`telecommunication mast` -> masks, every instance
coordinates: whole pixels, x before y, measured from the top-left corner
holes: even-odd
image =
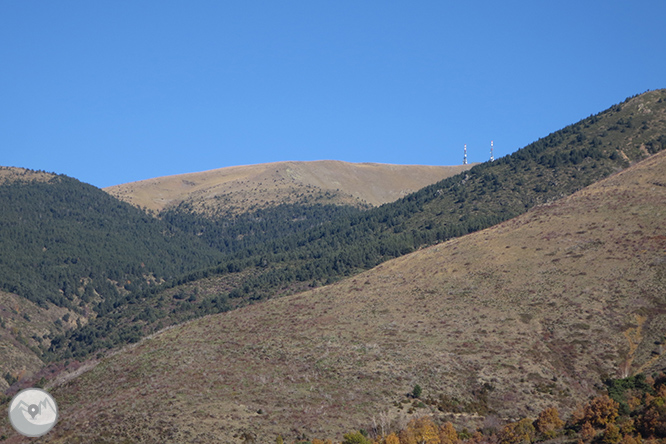
[[[493,141],[491,140],[490,157],[490,161],[492,162],[494,161],[493,148]]]
[[[465,143],[464,148],[464,154],[463,165],[467,165],[467,146]]]

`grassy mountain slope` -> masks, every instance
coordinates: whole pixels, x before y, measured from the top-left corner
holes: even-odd
[[[0,166],[0,183],[8,183],[18,181],[40,181],[42,182],[51,180],[57,175],[41,171],[38,171],[21,168]]]
[[[101,319],[60,339],[54,353],[60,356],[75,349],[78,357],[117,341],[109,337],[124,338],[127,334],[117,334],[120,327],[134,335],[148,333],[175,321],[171,299],[185,296],[188,302],[178,303],[176,318],[181,319],[236,307],[247,301],[270,297],[337,280],[428,245],[485,228],[525,212],[529,208],[566,196],[647,156],[663,149],[666,144],[666,90],[658,90],[628,99],[623,103],[569,126],[492,163],[481,164],[396,201],[373,209],[334,215],[328,221],[328,207],[309,207],[316,210],[310,215],[304,215],[304,206],[284,205],[248,213],[231,220],[206,218],[185,204],[163,212],[163,219],[181,230],[197,236],[208,244],[224,252],[224,259],[216,268],[182,277],[149,294],[133,293],[131,305],[120,307],[112,315],[113,322]],[[223,285],[202,281],[205,290],[197,294],[191,287],[193,281],[210,276],[226,281]],[[191,286],[181,292],[172,288],[184,283]]]
[[[229,246],[229,260],[243,260],[247,265],[258,261],[276,265],[277,270],[270,270],[271,278],[263,272],[261,280],[248,283],[249,295],[260,293],[266,280],[280,279],[292,275],[292,280],[323,280],[348,275],[421,247],[490,226],[524,212],[535,205],[563,197],[664,148],[666,144],[666,90],[660,90],[638,96],[612,108],[554,133],[496,162],[477,165],[470,170],[427,187],[395,202],[349,217],[342,217],[314,227],[305,232],[271,241],[270,231],[258,226],[251,226],[252,236],[244,236],[240,244]],[[183,230],[200,233],[203,238],[213,228],[195,220],[192,212],[171,212],[169,221]],[[265,234],[260,242],[252,243],[257,232]]]
[[[508,222],[385,263],[372,270],[333,285],[207,317],[164,331],[105,359],[86,374],[50,389],[61,405],[60,423],[43,442],[239,442],[243,432],[256,433],[260,442],[272,442],[278,433],[290,438],[303,434],[340,439],[343,432],[367,426],[373,417],[389,417],[398,425],[407,417],[428,411],[454,421],[468,421],[491,412],[503,418],[534,415],[551,404],[566,412],[593,393],[601,378],[665,368],[666,359],[659,349],[666,333],[666,236],[663,223],[666,206],[666,153],[660,153],[566,198],[536,208]],[[427,406],[408,412],[409,405],[400,403],[416,384],[421,385]],[[7,442],[22,442],[18,436]]]
[[[284,204],[339,204],[356,206],[379,205],[396,200],[423,187],[470,168],[472,166],[442,166],[396,165],[369,163],[356,164],[338,161],[326,160],[307,162],[288,161],[255,165],[230,167],[202,172],[163,177],[109,187],[104,189],[114,196],[139,207],[157,211],[184,203],[198,212],[211,215],[228,217],[249,211]]]
[[[349,218],[341,218],[310,231],[305,237],[299,234],[291,239],[283,239],[267,247],[263,241],[257,248],[247,245],[251,252],[243,251],[244,255],[260,254],[267,250],[280,254],[295,250],[309,259],[325,256],[327,261],[336,261],[343,272],[375,265],[381,261],[425,244],[439,241],[485,227],[522,213],[532,206],[565,196],[664,148],[666,144],[666,90],[658,90],[629,99],[624,103],[554,133],[510,155],[491,163],[480,164],[465,172],[424,188],[397,201]]]

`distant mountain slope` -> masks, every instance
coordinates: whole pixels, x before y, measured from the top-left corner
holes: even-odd
[[[20,377],[28,377],[38,371],[51,356],[48,352],[67,331],[82,327],[92,320],[127,304],[127,295],[152,288],[159,283],[198,269],[213,267],[222,256],[218,251],[208,246],[196,236],[184,233],[126,203],[117,200],[101,190],[68,177],[20,168],[0,167],[0,314],[0,387],[6,387]],[[144,333],[130,330],[120,331],[117,327],[111,335],[115,339],[107,344],[138,340]]]
[[[475,166],[470,170],[426,187],[397,201],[348,217],[340,217],[298,233],[271,241],[272,224],[261,225],[272,217],[268,215],[246,221],[245,232],[253,234],[247,237],[238,231],[241,242],[220,242],[227,237],[216,234],[234,229],[234,224],[221,220],[221,226],[204,220],[188,208],[176,208],[167,212],[169,222],[185,231],[198,234],[208,242],[230,254],[229,259],[250,264],[258,262],[279,264],[289,263],[262,281],[280,279],[288,274],[299,280],[325,280],[350,274],[421,247],[487,227],[520,214],[533,206],[566,196],[637,161],[666,147],[666,89],[640,95],[575,124],[569,126],[500,159]],[[265,283],[255,280],[246,287],[262,290]],[[258,295],[256,289],[246,294]]]
[[[0,166],[0,184],[18,181],[48,181],[56,177],[56,174],[40,171],[36,171],[23,168]]]
[[[325,160],[308,162],[290,161],[254,165],[229,167],[202,172],[163,177],[109,187],[104,189],[114,196],[142,208],[158,211],[184,203],[201,213],[228,216],[282,204],[338,204],[358,206],[379,205],[396,200],[419,189],[470,168],[473,165],[447,166],[398,165],[370,163],[350,163],[338,161]]]
[[[666,234],[663,221],[666,210],[666,153],[660,153],[569,197],[536,208],[510,221],[385,263],[372,270],[330,286],[204,318],[167,330],[104,360],[91,371],[52,390],[63,411],[59,425],[43,442],[83,442],[103,435],[107,440],[141,442],[241,442],[243,432],[257,433],[259,442],[272,442],[279,433],[290,440],[303,434],[340,439],[343,432],[368,426],[372,418],[392,418],[395,425],[410,406],[397,407],[417,383],[430,407],[413,407],[417,415],[426,412],[456,421],[474,420],[470,415],[455,418],[446,412],[493,413],[503,418],[534,415],[549,405],[569,412],[576,402],[587,399],[600,379],[665,368],[666,360],[660,349],[666,330]]]
[[[166,224],[115,198],[94,187],[65,176],[57,176],[17,169],[4,168],[0,173],[5,180],[0,182],[0,265],[0,288],[20,295],[42,306],[46,301],[71,308],[79,307],[112,308],[122,294],[146,286],[151,281],[174,277],[195,269],[214,265],[219,254],[207,246],[196,237],[175,231]]]
[[[204,272],[193,273],[176,279],[148,294],[136,292],[131,295],[132,304],[117,308],[112,315],[113,322],[101,318],[58,340],[53,352],[58,356],[76,349],[75,356],[83,356],[128,335],[118,333],[119,328],[146,333],[173,322],[172,312],[166,310],[164,301],[176,296],[187,298],[189,302],[178,304],[178,320],[242,305],[244,301],[258,300],[336,281],[422,247],[482,229],[523,213],[533,206],[557,200],[666,147],[666,90],[658,90],[628,99],[623,103],[569,126],[494,162],[488,162],[420,190],[397,201],[365,211],[353,211],[341,206],[321,206],[283,205],[243,214],[232,219],[209,218],[183,204],[162,212],[164,221],[222,251],[225,256],[219,265]],[[211,276],[234,283],[232,288],[202,281],[202,291],[196,294],[194,281]],[[172,290],[183,284],[188,286],[182,290]],[[210,287],[218,288],[217,292],[209,292]]]

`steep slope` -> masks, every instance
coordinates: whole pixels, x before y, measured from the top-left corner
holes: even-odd
[[[281,238],[274,242],[253,243],[255,233],[266,234],[270,240],[270,228],[248,224],[248,236],[242,235],[242,245],[232,245],[230,251],[239,256],[259,258],[281,262],[289,255],[307,258],[307,269],[299,265],[298,273],[309,279],[329,278],[332,267],[339,274],[351,273],[428,244],[444,240],[486,227],[524,212],[533,206],[566,196],[647,156],[663,149],[666,145],[666,90],[657,90],[628,99],[623,103],[553,133],[546,137],[494,162],[480,164],[465,172],[424,188],[399,200],[351,217],[342,217],[314,227],[306,233],[297,233],[290,238]],[[226,227],[218,228],[196,220],[188,209],[169,211],[170,222],[184,230],[198,233],[205,238],[209,232],[225,232],[228,221],[219,222]],[[271,220],[271,215],[262,215],[256,219]],[[213,243],[221,236],[213,236],[206,241]]]
[[[40,345],[48,346],[50,338],[68,328],[76,326],[76,322],[81,316],[71,312],[65,308],[47,304],[47,308],[40,307],[17,295],[0,291],[0,388],[3,392],[11,384],[22,378],[38,372],[45,364],[38,358],[41,354]]]
[[[182,233],[162,222],[96,188],[65,176],[19,168],[0,167],[0,290],[0,357],[0,387],[5,387],[16,379],[36,373],[44,363],[39,358],[48,358],[53,339],[83,325],[95,317],[127,303],[126,297],[130,292],[152,287],[157,283],[192,270],[213,266],[220,254],[195,236]],[[143,334],[127,331],[123,340],[137,340]]]
[[[569,197],[537,208],[508,222],[395,259],[338,284],[204,318],[164,331],[101,361],[94,369],[51,390],[61,405],[60,424],[43,442],[158,442],[240,442],[243,433],[256,433],[260,442],[272,442],[278,433],[291,438],[302,435],[339,438],[343,432],[368,425],[372,417],[392,418],[395,425],[407,408],[397,407],[416,383],[423,387],[423,398],[432,398],[432,406],[416,408],[418,414],[429,412],[458,422],[474,418],[453,416],[446,412],[495,413],[502,418],[531,415],[552,404],[566,411],[591,394],[601,378],[664,368],[666,359],[657,347],[666,332],[666,234],[663,223],[666,212],[666,153],[660,153]],[[22,442],[17,436],[7,442]]]
[[[109,187],[104,189],[114,196],[139,207],[157,211],[184,203],[204,214],[230,216],[249,211],[284,204],[340,204],[357,206],[378,205],[396,200],[419,189],[470,168],[473,165],[447,166],[398,165],[370,163],[356,164],[338,161],[326,160],[306,162],[288,161],[255,165],[230,167],[202,172],[163,177]]]
[[[174,231],[166,224],[123,202],[118,201],[99,189],[65,176],[46,175],[36,172],[7,175],[12,169],[5,169],[5,179],[0,185],[0,200],[2,207],[0,220],[0,288],[20,295],[38,304],[48,302],[71,308],[78,306],[92,308],[106,301],[109,309],[123,292],[149,285],[151,281],[172,277],[199,268],[214,265],[219,254],[194,236]]]
[[[180,303],[181,319],[242,305],[242,301],[253,301],[336,281],[420,248],[485,228],[523,213],[533,206],[561,198],[666,147],[666,89],[642,94],[554,133],[504,158],[478,165],[467,171],[422,189],[397,201],[364,211],[337,205],[281,205],[244,214],[230,219],[205,217],[184,203],[161,212],[162,219],[178,229],[194,236],[225,253],[222,262],[214,268],[175,279],[149,293],[133,292],[131,309],[119,306],[111,319],[101,319],[58,340],[58,346],[52,351],[59,356],[76,349],[75,356],[82,357],[126,337],[125,333],[119,334],[113,326],[120,325],[131,330],[132,334],[147,333],[174,322],[165,308],[166,300],[187,294],[188,303]],[[207,290],[196,294],[196,289],[169,294],[175,285],[190,284],[206,275],[227,281],[217,294],[206,297]],[[221,287],[204,281],[202,287]],[[234,280],[233,289],[226,284]]]

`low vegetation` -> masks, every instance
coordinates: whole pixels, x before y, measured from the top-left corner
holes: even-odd
[[[91,352],[148,334],[175,321],[170,311],[158,310],[158,295],[175,287],[215,276],[226,278],[232,274],[245,273],[241,279],[231,278],[236,284],[234,288],[193,304],[181,304],[175,309],[186,313],[175,318],[189,318],[258,300],[334,282],[415,250],[491,226],[520,214],[537,205],[553,201],[574,192],[664,148],[666,144],[666,90],[658,90],[628,99],[623,103],[569,126],[492,163],[485,163],[386,205],[363,212],[351,208],[320,205],[284,205],[223,219],[206,217],[187,204],[169,209],[160,216],[173,230],[195,236],[223,254],[217,266],[190,272],[145,289],[134,289],[116,304],[113,313],[105,309],[100,318],[84,327],[84,331],[72,331],[58,340],[47,356],[62,357],[68,351],[81,358]],[[153,314],[141,316],[146,309]]]
[[[632,99],[553,134],[505,158],[482,165],[382,207],[365,211],[343,207],[283,205],[224,220],[204,217],[185,204],[155,218],[66,177],[12,178],[0,186],[8,211],[1,215],[3,283],[12,293],[0,304],[3,342],[53,361],[52,366],[33,376],[15,365],[0,372],[13,392],[25,384],[43,385],[63,400],[63,426],[49,435],[51,442],[210,441],[221,435],[248,442],[281,436],[287,442],[315,437],[339,439],[348,430],[343,442],[510,444],[552,441],[592,444],[641,444],[663,439],[664,376],[654,373],[664,367],[663,343],[666,330],[666,263],[663,258],[664,154],[666,127],[666,91],[655,91]],[[130,343],[134,344],[107,358],[99,351]],[[597,397],[599,379],[606,380],[607,397]],[[616,378],[645,372],[653,377]],[[584,186],[615,173],[612,177],[581,190]],[[250,303],[292,293],[260,304]],[[14,303],[18,293],[26,304]]]
[[[279,434],[288,442],[316,437],[340,440],[352,430],[366,429],[368,437],[354,431],[349,439],[376,439],[406,430],[411,421],[427,415],[438,428],[449,421],[460,439],[470,440],[480,428],[482,436],[500,436],[504,425],[513,424],[504,437],[530,435],[530,426],[555,436],[552,440],[578,440],[548,425],[554,415],[544,415],[538,428],[534,422],[544,410],[556,408],[560,418],[574,424],[569,418],[605,388],[598,382],[611,378],[605,391],[617,404],[618,417],[636,414],[636,394],[659,386],[660,377],[615,381],[619,377],[642,373],[654,375],[666,366],[661,348],[666,330],[666,269],[662,214],[665,202],[666,152],[653,156],[581,191],[488,229],[420,250],[335,284],[198,319],[160,332],[114,354],[89,363],[84,374],[72,359],[65,373],[43,374],[17,382],[44,384],[62,404],[63,416],[58,428],[51,432],[44,442],[91,442],[103,435],[108,442],[274,441]],[[238,284],[220,280],[218,289],[204,289],[193,281],[153,295],[165,298],[163,308],[197,303]],[[582,428],[606,429],[599,421],[574,425]],[[223,275],[239,277],[251,269]],[[375,435],[375,423],[386,431]],[[592,405],[597,410],[607,409],[603,403]]]
[[[638,444],[645,443],[656,444],[666,442],[666,375],[662,373],[648,378],[642,373],[629,378],[606,381],[608,394],[599,395],[577,408],[565,422],[560,417],[560,412],[553,406],[540,412],[536,418],[525,418],[503,424],[496,416],[486,416],[482,426],[473,431],[467,429],[457,430],[451,422],[438,423],[426,414],[411,420],[403,427],[396,427],[388,423],[375,423],[370,428],[345,434],[340,444],[525,444],[545,442],[588,444]],[[330,439],[309,439],[290,441],[301,444],[333,444]],[[285,442],[280,434],[275,442]],[[253,440],[249,433],[246,442]]]
[[[150,179],[106,188],[105,191],[122,200],[149,211],[160,212],[168,208],[185,204],[199,213],[210,217],[229,218],[246,213],[279,205],[303,205],[314,204],[362,207],[377,206],[394,201],[423,187],[469,169],[473,165],[439,166],[409,165],[395,165],[371,163],[352,163],[330,160],[304,162],[298,161],[286,161],[253,165],[228,167],[215,170]]]

